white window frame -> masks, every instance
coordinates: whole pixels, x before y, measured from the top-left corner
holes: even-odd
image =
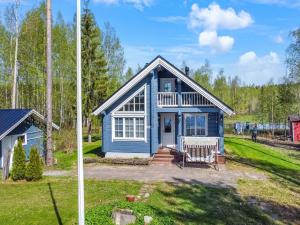
[[[186,117],[189,116],[193,115],[194,116],[200,115],[201,116],[205,116],[205,135],[198,135],[193,137],[203,137],[208,136],[208,113],[184,113],[184,117],[183,115],[184,121],[184,134],[186,137]],[[196,129],[197,129],[196,125],[195,128]]]
[[[147,85],[145,84],[124,101],[124,102],[114,109],[111,114],[112,120],[111,118],[112,124],[112,142],[117,141],[142,141],[147,142],[147,91]],[[130,112],[120,111],[119,110],[133,98],[142,91],[143,89],[144,91],[144,111],[134,111]],[[134,118],[134,137],[125,137],[125,118]],[[115,118],[123,118],[123,137],[115,137]],[[144,118],[144,137],[136,137],[136,118]]]
[[[146,102],[147,87],[146,84],[144,85],[131,95],[122,103],[113,110],[112,113],[114,115],[122,115],[135,114],[139,114],[143,115],[145,114],[147,109],[145,108],[147,107]],[[119,111],[122,107],[126,105],[132,99],[141,92],[143,91],[144,89],[144,111]]]
[[[27,133],[23,133],[25,134],[16,135],[17,137],[17,142],[19,138],[20,137],[24,136],[24,144],[22,141],[22,146],[23,146],[27,145],[28,141],[27,137]]]

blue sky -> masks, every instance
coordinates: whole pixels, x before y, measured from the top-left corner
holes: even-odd
[[[174,64],[180,66],[183,60],[193,69],[200,67],[205,59],[209,60],[215,74],[223,67],[226,75],[231,76],[238,75],[244,84],[264,84],[272,78],[277,83],[286,72],[284,63],[285,57],[285,51],[290,41],[289,32],[299,26],[300,16],[300,0],[240,0],[218,1],[194,0],[91,0],[90,6],[96,17],[97,22],[102,28],[105,21],[109,21],[116,30],[124,48],[127,64],[135,69],[138,64],[142,66],[159,54],[166,58]],[[76,7],[76,0],[53,0],[54,18],[60,10],[67,22],[72,22]],[[23,0],[22,5],[22,14],[33,6],[37,6],[39,1]],[[0,0],[0,10],[2,13],[9,0]]]

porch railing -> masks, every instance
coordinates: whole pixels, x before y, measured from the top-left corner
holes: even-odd
[[[200,94],[196,92],[182,92],[181,95],[181,106],[209,106],[213,105],[212,103]],[[166,107],[177,106],[179,105],[179,99],[180,95],[176,92],[158,92],[157,97],[157,102],[158,106]]]
[[[183,92],[182,95],[182,105],[185,106],[207,106],[212,105],[212,103],[200,94],[196,92]]]
[[[182,136],[181,139],[180,143],[181,147],[181,151],[183,154],[183,167],[185,162],[197,162],[214,163],[218,163],[219,143],[219,137],[192,137]]]
[[[159,106],[177,106],[178,104],[178,93],[174,92],[159,92],[157,96],[157,102]]]

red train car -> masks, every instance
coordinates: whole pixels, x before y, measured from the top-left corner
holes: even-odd
[[[290,130],[291,137],[294,143],[300,142],[300,115],[292,115],[288,117]]]

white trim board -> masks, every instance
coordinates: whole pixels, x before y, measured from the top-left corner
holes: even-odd
[[[150,154],[148,153],[131,153],[115,152],[108,152],[105,154],[105,158],[149,158],[150,156]]]
[[[210,102],[222,110],[229,115],[235,115],[234,111],[227,106],[207,91],[200,86],[194,81],[189,78],[182,72],[181,72],[176,68],[164,59],[159,56],[142,70],[133,78],[121,88],[105,102],[93,112],[93,115],[98,115],[106,109],[112,104],[116,101],[122,96],[130,89],[145,77],[154,69],[159,65],[163,66],[166,69],[170,72],[188,85],[203,96],[203,97],[207,98]]]

